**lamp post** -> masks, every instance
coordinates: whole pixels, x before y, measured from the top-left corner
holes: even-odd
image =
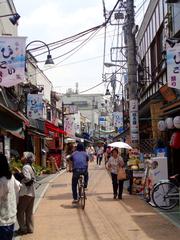
[[[122,82],[116,79],[113,79],[113,81],[118,82],[120,83],[122,91],[122,97],[121,101],[122,105],[122,126],[124,129],[124,95],[123,86]],[[113,91],[113,97],[112,99],[114,104],[114,108],[113,111],[115,112],[119,112],[119,109],[117,109],[117,100],[118,102],[120,101],[119,96],[120,95],[115,94],[115,91]],[[107,86],[105,96],[111,96],[111,94],[108,87],[109,87],[109,84],[113,82],[111,81],[110,80]],[[120,116],[120,114],[117,114],[116,118],[119,118]]]
[[[29,45],[34,44],[32,43],[37,43],[37,42],[41,43],[45,46],[47,47],[48,53],[47,58],[45,62],[45,65],[53,65],[54,63],[54,62],[50,53],[50,50],[48,45],[44,42],[40,40],[33,40],[35,41],[31,41],[31,42],[27,44],[26,49],[27,54],[30,50],[28,50]]]
[[[117,64],[110,63],[106,62],[104,62],[104,66],[108,68],[113,67],[118,67],[124,69],[128,70],[127,69],[127,68],[121,65]]]
[[[15,14],[12,13],[11,14],[1,15],[0,18],[9,17],[11,17],[9,19],[12,24],[15,25],[19,19],[20,17],[21,16],[17,13],[13,13]]]

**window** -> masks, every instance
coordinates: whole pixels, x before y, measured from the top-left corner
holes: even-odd
[[[159,3],[159,11],[160,21],[160,25],[163,21],[163,4],[162,0],[160,0]]]
[[[155,15],[156,13],[156,23],[157,29],[158,29],[160,25],[159,16],[159,5],[157,5]]]
[[[162,59],[163,45],[163,28],[162,26],[157,34],[157,39],[156,37],[157,41],[157,51],[158,49],[157,53],[157,57],[158,65],[160,63]]]
[[[156,73],[156,71],[155,73],[157,65],[156,62],[156,43],[154,40],[153,43],[151,45],[151,65],[152,79],[153,81],[155,79]]]

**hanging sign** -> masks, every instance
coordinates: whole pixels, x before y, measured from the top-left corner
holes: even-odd
[[[25,81],[25,45],[26,37],[2,37],[1,35],[0,40],[0,85],[6,87],[10,87],[16,85],[21,82]]]
[[[138,100],[130,100],[129,112],[130,118],[130,131],[131,141],[132,145],[134,143],[138,143],[139,141],[139,123],[138,118],[139,120],[138,111]]]
[[[168,86],[172,88],[175,88],[180,89],[180,42],[179,44],[175,44],[175,46],[174,47],[170,47],[167,43],[167,70]]]
[[[28,94],[27,99],[27,117],[33,119],[38,119],[43,117],[43,97],[42,99],[43,95],[41,94]]]
[[[120,128],[123,127],[123,113],[121,112],[113,112],[113,119],[114,127]]]
[[[65,115],[64,122],[64,130],[67,134],[69,137],[75,137],[75,120],[74,115],[67,115],[66,117]]]

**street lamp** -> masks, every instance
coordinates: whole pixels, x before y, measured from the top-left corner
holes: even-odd
[[[33,40],[35,41],[31,41],[31,42],[27,44],[26,49],[26,52],[29,52],[31,50],[27,50],[27,49],[29,46],[30,45],[37,42],[41,43],[45,46],[47,47],[48,51],[47,60],[46,58],[45,65],[54,65],[54,62],[50,53],[50,50],[48,45],[44,42],[40,40]]]
[[[106,62],[105,61],[104,66],[109,68],[112,67],[119,67],[123,69],[127,69],[127,68],[121,65],[110,63]]]
[[[122,96],[121,100],[122,106],[122,124],[123,126],[121,127],[124,127],[124,95],[123,86],[122,82],[116,79],[117,78],[112,78],[109,82],[106,89],[105,98],[109,99],[111,98],[111,94],[109,90],[109,87],[108,89],[110,82],[113,86],[112,87],[114,86],[115,82],[119,82],[121,86],[122,90]],[[113,111],[115,112],[119,112],[119,109],[117,107],[117,105],[118,107],[117,102],[119,103],[120,102],[119,95],[115,94],[115,90],[114,88],[112,99],[114,106],[114,107]],[[111,76],[115,76],[114,74]]]
[[[15,14],[11,14],[1,15],[0,18],[8,17],[11,16],[9,19],[12,24],[15,25],[19,19],[20,17],[21,16],[17,13],[13,13]]]

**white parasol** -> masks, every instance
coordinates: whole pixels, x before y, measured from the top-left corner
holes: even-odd
[[[119,148],[132,149],[132,147],[126,143],[124,142],[114,142],[109,144],[108,145],[108,146],[113,147]]]

